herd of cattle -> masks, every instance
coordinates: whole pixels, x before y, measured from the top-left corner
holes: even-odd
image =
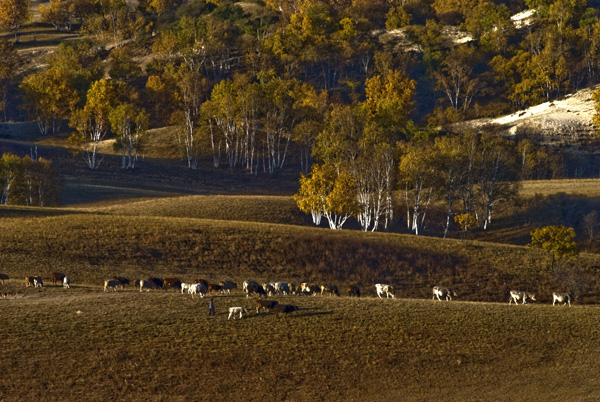
[[[326,294],[340,296],[337,286],[329,283],[320,285],[303,283],[298,286],[294,283],[288,282],[273,282],[260,284],[254,281],[248,280],[243,283],[242,290],[248,298],[253,295],[258,295],[257,313],[262,309],[272,310],[277,314],[282,313],[289,313],[298,309],[296,306],[282,305],[275,301],[260,300],[261,297],[269,297],[277,295],[322,295]],[[186,283],[177,278],[152,278],[136,280],[134,286],[141,292],[153,289],[160,289],[167,290],[171,288],[184,294],[187,292],[193,298],[197,295],[203,298],[209,293],[226,294],[231,294],[231,291],[238,288],[237,282],[229,281],[222,281],[217,284],[213,284],[203,279],[197,279],[192,283]],[[528,300],[535,301],[535,294],[526,291],[510,290],[509,303],[522,304],[527,304]],[[453,297],[458,297],[458,293],[449,287],[434,286],[432,299],[451,301]],[[104,291],[121,289],[131,284],[129,279],[122,276],[117,276],[104,281]],[[378,298],[396,298],[396,293],[391,284],[375,284],[375,288]],[[60,283],[66,289],[70,288],[71,280],[67,275],[55,271],[52,275],[52,282],[55,286]],[[567,293],[553,292],[553,305],[559,303],[571,305],[572,296]],[[26,276],[25,281],[26,286],[43,287],[43,279],[39,276]],[[349,297],[360,297],[360,289],[358,285],[348,285],[346,289]],[[242,307],[231,307],[229,318],[235,318],[238,313],[241,318],[246,309]],[[4,284],[10,277],[0,272],[0,280]],[[1,297],[6,297],[6,293],[0,293]]]

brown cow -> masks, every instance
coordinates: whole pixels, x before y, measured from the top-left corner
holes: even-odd
[[[169,287],[173,287],[175,292],[176,291],[181,290],[181,283],[180,279],[176,278],[164,278],[163,283],[165,290]]]
[[[0,273],[0,279],[4,285],[6,279],[7,281],[9,278],[10,277],[6,274],[2,273]]]
[[[360,290],[358,286],[356,285],[349,285],[348,288],[348,293],[349,297],[356,296],[356,297],[360,297]]]
[[[278,301],[272,300],[257,300],[256,309],[257,315],[261,309],[271,310],[272,309],[278,304]]]
[[[219,284],[221,287],[222,293],[228,292],[226,293],[230,294],[232,289],[237,289],[237,283],[230,281],[226,281],[228,280],[219,282]]]
[[[55,286],[58,281],[61,285],[63,282],[65,276],[67,276],[63,273],[57,272],[53,272],[52,275],[52,282]]]
[[[34,286],[34,277],[32,276],[26,276],[25,279],[26,287],[33,286]]]

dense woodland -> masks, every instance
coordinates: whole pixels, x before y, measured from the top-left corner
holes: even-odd
[[[453,123],[512,112],[597,84],[600,77],[600,8],[593,0],[393,0],[316,1],[312,0],[220,1],[194,1],[52,0],[39,6],[36,23],[51,24],[59,34],[79,34],[76,40],[65,40],[41,63],[30,65],[20,55],[19,31],[34,20],[28,0],[1,0],[0,25],[8,32],[0,42],[0,99],[5,121],[36,120],[42,136],[68,132],[70,149],[83,155],[90,170],[102,169],[103,156],[97,151],[101,141],[115,137],[115,151],[121,153],[123,169],[139,169],[138,154],[143,150],[152,128],[172,126],[172,145],[192,171],[203,163],[260,174],[274,174],[294,161],[301,184],[296,200],[301,210],[311,214],[315,225],[324,217],[331,228],[339,229],[350,216],[356,219],[363,230],[387,229],[400,203],[406,212],[406,225],[414,234],[421,234],[430,204],[437,203],[446,211],[444,237],[456,214],[472,216],[477,227],[489,227],[496,204],[516,197],[520,180],[567,177],[571,155],[543,146],[532,138],[503,139],[493,126],[474,133],[448,128]],[[57,197],[44,201],[13,189],[23,187],[23,165],[37,161],[8,155],[0,161],[3,204],[52,205]],[[458,42],[456,32],[464,32],[468,40]],[[592,174],[580,168],[579,175]]]

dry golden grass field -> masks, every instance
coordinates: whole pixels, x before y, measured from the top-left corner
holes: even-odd
[[[0,301],[2,347],[0,401],[49,400],[197,401],[276,400],[305,401],[426,401],[431,400],[464,401],[564,400],[573,401],[592,401],[598,398],[600,337],[597,306],[554,307],[547,305],[509,305],[505,303],[438,302],[427,299],[390,299],[307,296],[282,296],[275,299],[301,308],[289,316],[277,319],[272,313],[253,311],[254,301],[236,293],[230,296],[215,296],[216,317],[208,317],[208,301],[169,291],[138,292],[131,290],[103,293],[100,287],[76,286],[68,290],[50,286],[41,289],[25,288],[22,296]],[[246,306],[250,312],[241,319],[227,320],[227,309],[231,306]]]

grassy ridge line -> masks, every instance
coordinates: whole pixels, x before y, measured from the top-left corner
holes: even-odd
[[[104,279],[117,275],[139,278],[151,276],[178,276],[187,281],[202,277],[212,281],[230,279],[241,281],[250,278],[262,281],[331,281],[340,285],[357,282],[372,294],[374,282],[387,282],[395,285],[401,297],[431,297],[431,285],[442,284],[456,287],[464,300],[483,301],[506,301],[511,287],[537,292],[541,302],[550,301],[552,291],[563,291],[575,287],[583,303],[598,302],[599,277],[594,267],[598,256],[584,254],[578,259],[576,268],[565,272],[553,273],[547,271],[547,257],[541,252],[523,247],[383,233],[365,233],[358,231],[334,231],[310,227],[249,222],[142,216],[88,214],[0,220],[0,242],[3,248],[0,258],[1,269],[14,278],[39,274],[48,279],[52,271],[61,271],[71,276],[72,282],[100,286]]]
[[[186,196],[146,200],[124,204],[120,202],[115,205],[85,209],[92,212],[139,216],[155,216],[210,219],[289,224],[299,225],[309,223],[309,218],[298,210],[295,202],[291,196],[260,196],[212,195],[208,196],[200,195]]]
[[[516,392],[522,400],[585,400],[597,392],[600,344],[596,307],[513,306],[485,303],[444,303],[427,300],[389,300],[322,297],[298,297],[280,298],[281,302],[299,305],[300,311],[277,321],[273,315],[251,313],[241,320],[227,320],[226,307],[236,305],[251,307],[253,302],[240,295],[215,297],[217,317],[207,317],[207,301],[173,293],[156,292],[142,293],[129,292],[85,294],[47,290],[54,296],[3,301],[5,310],[0,335],[3,340],[3,358],[0,363],[3,380],[0,384],[0,399],[5,400],[160,400],[201,400],[204,396],[216,401],[237,400],[272,400],[274,396],[286,400],[414,401],[439,399],[440,392],[448,401],[469,400],[513,401]]]

